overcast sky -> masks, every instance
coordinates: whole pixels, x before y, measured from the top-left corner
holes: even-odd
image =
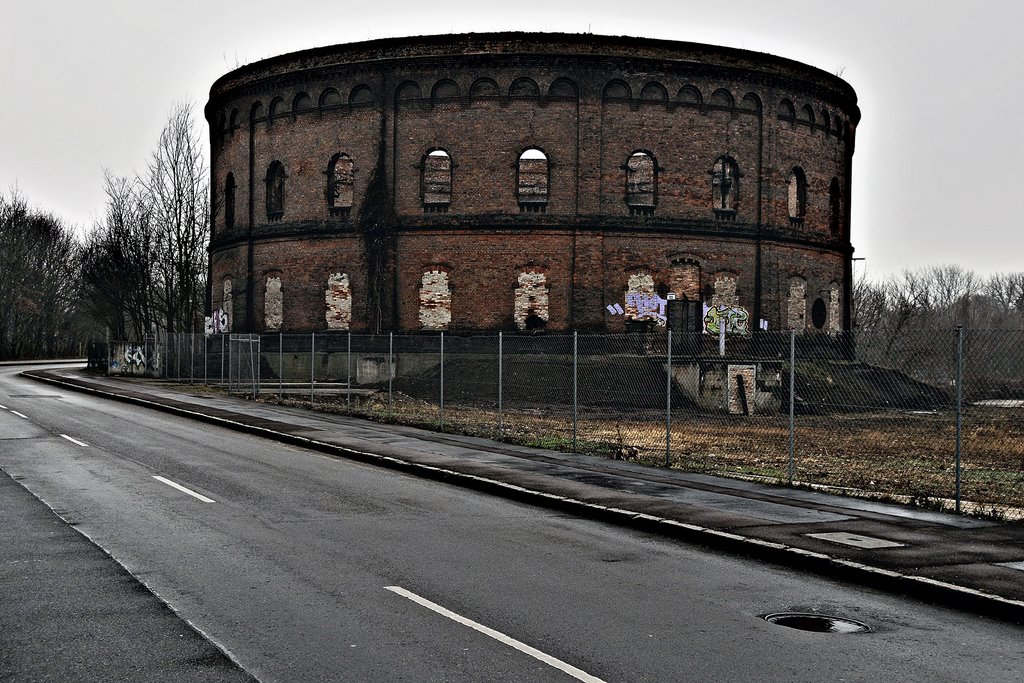
[[[102,168],[124,176],[143,169],[174,101],[192,100],[206,136],[202,112],[213,80],[236,66],[283,53],[318,46],[395,36],[511,30],[629,35],[726,45],[788,57],[841,75],[856,89],[863,116],[858,132],[853,175],[852,234],[860,267],[876,278],[923,266],[957,263],[981,273],[1024,270],[1024,233],[1019,202],[1024,194],[1024,139],[1019,116],[1024,107],[1024,54],[1019,33],[1024,23],[1024,2],[834,0],[697,2],[597,0],[542,1],[432,0],[359,3],[334,0],[169,0],[6,0],[0,32],[0,84],[4,95],[0,115],[0,192],[15,184],[36,207],[52,211],[83,229],[103,213]]]

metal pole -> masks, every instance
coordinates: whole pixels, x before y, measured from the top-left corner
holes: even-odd
[[[578,355],[578,333],[574,329],[573,336],[573,407],[572,430],[572,451],[576,453],[577,447],[577,429],[578,407],[578,390],[577,377]]]
[[[203,355],[204,363],[204,385],[209,385],[208,376],[208,336],[204,335]]]
[[[279,400],[283,400],[283,333],[279,332],[279,391],[278,396]]]
[[[444,424],[444,334],[443,330],[440,334],[440,377],[439,412],[440,429],[443,430]]]
[[[671,417],[672,395],[672,330],[668,329],[667,342],[668,346],[667,351],[666,408],[666,440],[665,463],[666,468],[670,467],[671,437]]]
[[[110,338],[109,327],[107,327],[105,332],[106,340],[105,344],[106,348],[106,361],[105,374],[109,376],[110,372],[111,351],[110,346]]]
[[[346,396],[346,409],[351,410],[351,334],[350,330],[347,334],[347,374],[346,383],[347,387]]]
[[[724,357],[726,354],[726,326],[724,318],[719,318],[719,347],[720,357]]]
[[[315,360],[314,356],[315,348],[315,332],[311,332],[311,352],[310,356],[311,364],[311,388],[310,392],[311,400],[311,409],[314,404],[315,369]]]
[[[794,482],[795,458],[795,341],[796,329],[790,331],[790,352],[789,413],[789,450],[788,477],[789,485],[792,486]]]
[[[195,334],[193,331],[190,335],[190,367],[189,365],[190,373],[190,384],[194,384],[194,380],[195,342]]]
[[[955,446],[955,512],[961,513],[961,472],[962,422],[962,380],[963,358],[963,326],[958,324],[957,329],[956,383],[956,413]]]
[[[503,439],[503,413],[502,409],[503,405],[503,333],[499,330],[498,341],[498,423],[499,440]]]
[[[221,340],[221,349],[220,358],[221,362],[220,375],[220,383],[223,387],[224,381],[225,359],[225,336],[222,332],[220,336]]]
[[[389,344],[388,367],[388,420],[390,421],[392,417],[393,407],[393,393],[392,389],[393,381],[393,332],[389,332]]]
[[[254,394],[253,399],[256,400],[259,394],[261,386],[261,369],[262,349],[261,345],[262,339],[261,335],[257,335],[256,340],[256,354],[253,360],[255,365],[254,380]]]

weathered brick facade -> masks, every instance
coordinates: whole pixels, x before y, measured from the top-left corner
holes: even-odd
[[[745,309],[753,324],[772,329],[819,327],[830,332],[848,328],[852,246],[849,233],[850,175],[859,110],[852,87],[831,74],[785,59],[739,50],[687,43],[578,35],[504,33],[378,40],[283,55],[237,69],[214,83],[206,112],[211,128],[214,221],[210,252],[211,308],[226,308],[234,331],[403,330],[508,330],[531,328],[622,331],[637,319],[665,325],[662,302],[671,299]]]

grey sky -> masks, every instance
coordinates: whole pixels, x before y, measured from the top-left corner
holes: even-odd
[[[0,190],[15,184],[36,205],[85,227],[103,213],[102,167],[122,176],[143,169],[173,102],[191,98],[200,117],[212,81],[237,65],[308,47],[394,36],[477,31],[521,30],[642,36],[726,45],[780,55],[841,74],[857,90],[863,115],[854,162],[853,241],[869,272],[876,277],[928,265],[957,263],[982,273],[1024,269],[1024,235],[1016,202],[1024,188],[1024,138],[1014,128],[1024,101],[1024,55],[1018,34],[1024,22],[1024,2],[848,2],[733,0],[728,3],[521,0],[517,2],[446,0],[357,3],[321,0],[116,1],[112,0],[8,0],[0,33],[0,84],[6,100],[0,111]]]

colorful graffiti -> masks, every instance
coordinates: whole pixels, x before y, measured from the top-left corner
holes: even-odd
[[[712,306],[704,306],[704,331],[709,334],[720,335],[723,326],[727,334],[735,335],[750,336],[749,323],[749,314],[746,309],[737,306],[729,307],[724,305]]]

